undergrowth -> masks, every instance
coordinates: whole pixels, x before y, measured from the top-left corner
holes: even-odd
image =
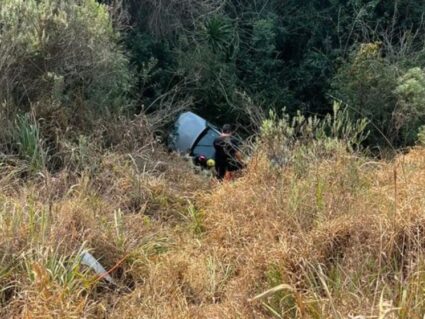
[[[299,134],[288,135],[287,123],[277,125],[270,123],[255,147],[243,176],[235,182],[219,184],[201,174],[194,174],[189,164],[172,154],[167,154],[145,134],[143,142],[136,138],[138,131],[130,125],[120,130],[127,146],[111,141],[105,146],[106,133],[99,127],[99,134],[60,141],[62,169],[53,171],[33,160],[44,145],[37,137],[37,127],[25,122],[30,131],[21,130],[22,147],[18,157],[5,158],[0,169],[0,315],[5,318],[356,318],[421,318],[425,310],[423,286],[425,282],[424,232],[425,150],[417,148],[390,161],[380,161],[365,157],[343,138],[328,130],[331,126],[312,125],[309,139],[299,139]],[[87,250],[109,271],[114,283],[109,283],[80,262]],[[300,119],[292,128],[314,123]],[[362,138],[357,127],[353,127],[354,136]],[[272,160],[286,155],[286,161]],[[317,132],[325,132],[327,137],[319,136]],[[282,141],[286,143],[284,148],[278,148]]]

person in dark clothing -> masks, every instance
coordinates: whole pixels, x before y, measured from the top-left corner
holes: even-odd
[[[225,124],[222,129],[221,135],[214,140],[215,156],[215,165],[217,177],[220,180],[233,178],[233,172],[242,169],[242,163],[240,154],[238,150],[238,143],[237,139],[233,136],[232,132],[232,128],[229,124]]]

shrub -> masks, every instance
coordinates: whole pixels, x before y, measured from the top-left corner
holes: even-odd
[[[413,65],[420,65],[420,59],[415,59],[402,56],[395,60],[383,55],[389,48],[381,48],[381,43],[367,43],[361,45],[354,53],[348,62],[342,65],[334,79],[333,84],[337,97],[348,104],[353,118],[365,117],[370,120],[371,135],[369,140],[370,144],[382,146],[404,146],[414,144],[419,127],[424,120],[425,112],[422,102],[425,98],[425,72],[419,67]],[[421,55],[417,53],[411,54],[417,57]]]
[[[33,102],[54,100],[70,109],[71,117],[88,110],[97,114],[115,112],[125,104],[125,94],[129,87],[130,76],[127,65],[127,61],[118,44],[118,35],[113,29],[107,8],[93,0],[68,1],[62,0],[5,0],[0,3],[0,18],[2,22],[0,30],[0,101],[8,100],[11,105],[17,106],[22,110],[27,111]]]
[[[423,124],[418,130],[417,139],[417,143],[423,146],[425,146],[425,127]]]
[[[371,135],[370,133],[369,143],[373,145],[383,145],[387,144],[386,138],[395,143],[397,139],[397,135],[394,129],[393,114],[397,101],[395,90],[399,76],[401,72],[397,66],[381,56],[381,47],[379,43],[367,43],[362,45],[354,52],[349,61],[341,66],[333,80],[333,86],[336,92],[337,97],[349,106],[353,118],[359,118],[366,117],[370,122]]]
[[[401,133],[401,138],[403,139],[404,143],[411,144],[415,141],[419,126],[423,123],[425,115],[425,107],[423,103],[425,99],[425,73],[420,67],[410,68],[403,76],[398,79],[398,86],[394,89],[398,99],[396,108],[393,115],[394,117],[394,125],[397,131]]]
[[[306,117],[299,113],[291,119],[285,112],[280,118],[273,112],[271,112],[268,119],[263,122],[260,139],[269,157],[274,162],[281,165],[293,160],[297,156],[299,151],[310,153],[311,159],[318,159],[331,153],[334,148],[342,145],[352,151],[358,149],[365,140],[369,133],[366,129],[368,122],[366,119],[352,120],[347,109],[341,109],[339,102],[334,102],[333,111],[333,115],[329,114],[321,119],[316,116]]]

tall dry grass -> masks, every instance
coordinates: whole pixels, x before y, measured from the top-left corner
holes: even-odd
[[[324,153],[320,150],[294,150],[294,160],[280,166],[270,163],[259,147],[243,177],[232,183],[216,184],[203,175],[196,175],[184,161],[157,149],[139,147],[129,152],[117,148],[114,152],[102,150],[90,141],[81,140],[71,165],[54,174],[43,171],[23,181],[19,162],[1,165],[0,226],[0,315],[5,318],[354,318],[421,318],[424,312],[424,232],[425,150],[415,149],[391,162],[376,161],[348,152],[342,144],[336,143]],[[88,249],[104,266],[115,280],[116,286],[109,284],[81,264],[81,252]]]
[[[232,308],[233,315],[242,312],[242,317],[311,318],[346,318],[352,316],[359,316],[383,318],[421,318],[424,312],[422,288],[423,282],[424,242],[423,237],[425,176],[423,172],[425,167],[424,150],[417,149],[391,163],[375,162],[352,155],[340,148],[332,157],[306,163],[301,171],[291,166],[272,172],[266,159],[260,156],[243,179],[234,184],[227,184],[205,198],[206,214],[206,247],[225,253],[226,261],[231,260],[235,275],[228,282],[223,292],[225,305]],[[282,284],[279,291],[247,303],[256,295]],[[222,308],[221,304],[212,308]]]

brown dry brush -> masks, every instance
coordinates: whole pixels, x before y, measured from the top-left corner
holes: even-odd
[[[300,317],[346,317],[351,314],[376,315],[383,311],[395,311],[400,317],[411,318],[423,313],[422,304],[416,281],[423,271],[423,201],[421,197],[425,188],[421,172],[423,151],[416,150],[394,163],[368,163],[363,159],[340,151],[335,158],[309,164],[301,178],[295,175],[293,168],[285,168],[280,179],[272,178],[269,173],[268,163],[264,162],[235,185],[227,185],[207,199],[207,206],[211,206],[207,215],[209,245],[215,245],[226,250],[228,258],[236,262],[236,276],[229,282],[237,282],[235,290],[229,289],[225,294],[229,303],[243,294],[245,300],[275,285],[288,284],[291,288],[253,304],[264,310],[265,316]],[[238,309],[244,309],[254,317],[255,311],[240,303]],[[397,179],[393,180],[394,170],[398,171]]]
[[[425,171],[424,150],[415,149],[391,162],[377,162],[349,152],[336,142],[332,152],[303,155],[283,166],[270,164],[260,146],[243,176],[234,183],[215,184],[201,175],[195,175],[185,161],[162,151],[151,139],[137,140],[138,132],[128,124],[126,129],[118,126],[111,131],[125,135],[125,144],[106,149],[95,137],[81,143],[72,156],[66,157],[64,168],[57,172],[44,171],[25,181],[19,178],[20,162],[2,166],[0,206],[0,300],[2,317],[140,318],[343,318],[359,315],[387,318],[418,318],[424,312],[422,291],[424,263],[423,252]],[[107,284],[79,262],[79,253],[88,248],[112,275],[118,286]]]
[[[28,171],[29,162],[8,156],[9,160],[2,161],[0,186],[1,190],[0,209],[1,213],[0,272],[2,316],[9,317],[96,317],[107,310],[123,291],[128,292],[138,283],[142,282],[146,266],[140,264],[165,251],[172,245],[165,221],[175,224],[182,219],[181,213],[195,188],[202,190],[204,182],[200,177],[188,173],[182,160],[168,154],[158,146],[144,117],[138,117],[133,120],[117,121],[116,125],[110,122],[108,128],[99,125],[96,133],[89,137],[80,136],[77,142],[64,138],[60,140],[61,152],[56,154],[63,163],[61,171],[53,171],[46,167],[30,178],[22,179],[22,172]],[[106,286],[78,263],[82,249],[90,249],[108,270],[114,268],[114,275],[120,284],[120,288]],[[143,270],[133,275],[132,269]],[[117,143],[117,135],[123,142]],[[99,302],[105,300],[106,307]]]
[[[181,214],[190,199],[188,189],[193,186],[201,190],[205,181],[184,171],[184,164],[161,151],[157,151],[156,155],[139,153],[127,154],[103,154],[95,173],[81,170],[78,174],[67,169],[53,175],[46,171],[44,175],[12,187],[7,181],[11,179],[5,173],[1,205],[1,218],[2,238],[0,243],[1,259],[0,281],[2,285],[1,296],[3,316],[44,317],[94,317],[109,312],[111,307],[127,293],[145,282],[145,276],[151,272],[151,259],[167,251],[175,245],[170,228],[185,219]],[[114,269],[113,275],[120,287],[111,287],[96,279],[95,275],[80,265],[78,259],[79,253],[84,249],[89,249],[107,269]],[[143,161],[148,157],[151,162],[156,156],[167,160],[167,166],[159,170],[156,164]],[[164,174],[172,174],[180,182],[176,186],[171,178],[169,182]]]

